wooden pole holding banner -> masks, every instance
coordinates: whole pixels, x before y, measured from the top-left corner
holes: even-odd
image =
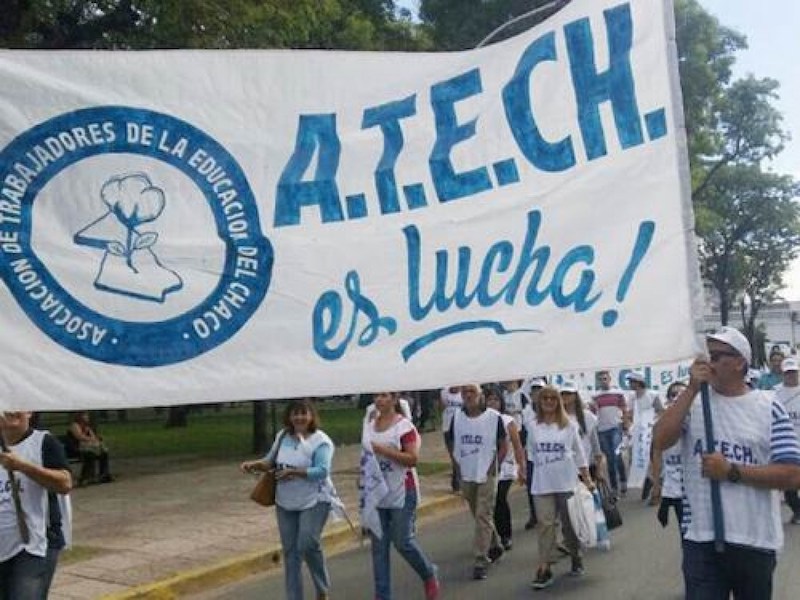
[[[720,485],[718,480],[710,479],[711,491],[711,503],[714,533],[714,541],[715,549],[718,553],[722,553],[725,548],[724,523],[724,518],[721,501]],[[706,452],[710,454],[715,452],[713,425],[710,403],[710,398],[709,385],[706,381],[701,384],[701,395],[703,414],[706,443]]]
[[[12,498],[16,513],[18,526],[20,534],[23,544],[27,545],[30,540],[30,535],[21,501],[19,483],[11,469],[6,469],[9,479],[11,487]],[[10,452],[1,434],[0,436],[0,446],[3,452]]]

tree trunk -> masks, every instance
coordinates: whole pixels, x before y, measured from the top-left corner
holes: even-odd
[[[188,426],[188,406],[173,406],[169,408],[167,421],[165,425],[168,428],[183,428]]]
[[[253,452],[260,455],[265,453],[267,448],[267,430],[266,426],[267,420],[267,401],[263,400],[258,400],[253,402]]]

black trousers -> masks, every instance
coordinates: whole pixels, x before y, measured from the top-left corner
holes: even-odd
[[[514,480],[498,480],[494,517],[495,527],[502,541],[506,541],[512,539],[512,517],[508,499],[509,490]]]

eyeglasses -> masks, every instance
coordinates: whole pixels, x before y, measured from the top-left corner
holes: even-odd
[[[716,362],[724,357],[738,357],[742,356],[739,353],[730,351],[713,351],[709,353],[709,358],[711,362]]]

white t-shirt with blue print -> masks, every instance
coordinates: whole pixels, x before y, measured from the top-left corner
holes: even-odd
[[[741,465],[766,465],[772,463],[787,463],[800,465],[800,444],[791,422],[784,408],[771,392],[752,391],[740,396],[730,397],[724,396],[710,389],[710,402],[716,450],[724,455],[729,462]],[[767,550],[779,551],[783,545],[783,530],[780,518],[779,491],[754,487],[746,484],[721,481],[720,486],[726,542]],[[701,397],[697,395],[684,425],[681,441],[681,456],[684,469],[684,514],[683,525],[686,539],[697,542],[706,542],[715,540],[710,495],[710,480],[701,475],[702,456],[706,451],[705,435]]]

